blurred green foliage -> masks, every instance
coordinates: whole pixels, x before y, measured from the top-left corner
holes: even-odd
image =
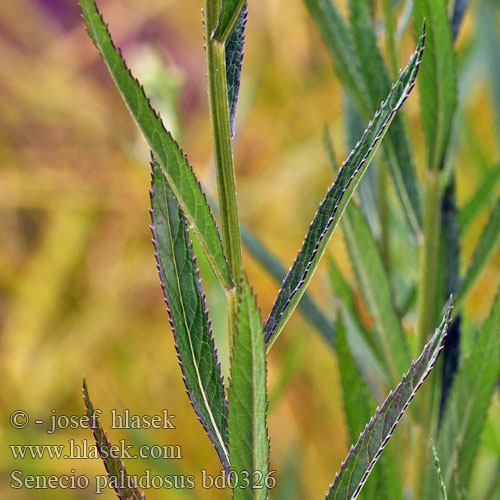
[[[48,435],[46,426],[32,424],[37,417],[47,420],[54,408],[58,414],[84,414],[80,385],[84,373],[91,387],[94,405],[103,410],[103,427],[110,428],[109,410],[128,408],[134,414],[155,414],[166,408],[177,416],[175,431],[109,431],[111,441],[123,439],[138,446],[147,443],[181,445],[184,459],[175,461],[133,461],[126,464],[130,474],[140,474],[146,468],[165,474],[199,474],[205,468],[215,475],[220,465],[185,395],[155,266],[149,226],[149,153],[84,30],[76,0],[19,0],[3,3],[0,13],[0,240],[0,421],[0,493],[3,498],[91,498],[93,491],[36,490],[11,491],[9,475],[15,469],[36,474],[103,474],[101,460],[13,460],[9,444],[64,444],[71,440],[92,439],[88,429],[67,429]],[[321,144],[321,128],[329,122],[339,158],[345,158],[342,91],[319,36],[302,2],[250,1],[240,101],[236,126],[236,167],[240,214],[244,224],[254,231],[289,266],[331,178]],[[338,372],[332,351],[297,314],[269,356],[269,379],[272,408],[269,421],[273,459],[270,467],[279,471],[276,498],[321,498],[346,452],[346,432],[340,405]],[[128,61],[181,144],[208,192],[215,193],[206,92],[201,3],[190,0],[102,0],[99,5]],[[494,0],[472,0],[459,36],[459,108],[454,127],[458,207],[463,206],[500,158],[500,81],[497,77],[500,41],[500,9]],[[480,324],[489,310],[500,275],[500,255],[497,249],[466,302],[467,322]],[[497,393],[490,415],[474,484],[498,474],[500,400]],[[220,351],[224,349],[225,317],[216,315],[223,297],[206,264],[199,262]],[[266,314],[279,285],[246,253],[245,265]],[[410,97],[405,111],[418,152],[417,170],[426,154],[418,117],[418,98]],[[484,209],[465,230],[463,267],[471,255],[488,215]],[[338,306],[330,294],[326,271],[313,280],[310,291],[327,312]],[[153,498],[220,499],[221,491],[200,488],[151,494]],[[328,248],[345,270],[349,266],[341,231],[336,232]],[[10,427],[9,415],[18,408],[28,411],[32,422],[25,430]],[[401,48],[401,66],[414,41],[409,31]]]

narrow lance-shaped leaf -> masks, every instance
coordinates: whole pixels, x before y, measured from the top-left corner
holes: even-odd
[[[340,169],[336,179],[319,207],[295,261],[285,278],[264,328],[268,349],[272,344],[295,308],[315,270],[330,238],[348,202],[387,130],[395,114],[405,101],[414,85],[424,46],[425,33],[423,33],[418,45],[407,66],[392,88],[387,98],[373,118],[356,147],[351,153]]]
[[[359,51],[353,46],[351,34],[345,22],[331,0],[304,0],[309,11],[317,25],[339,76],[361,115],[366,120],[370,119],[380,102],[389,90],[389,80],[385,89],[380,86],[380,67],[375,78],[382,93],[378,98],[374,98],[372,92],[368,92],[366,82],[361,73],[364,65],[374,66],[373,61],[365,59],[373,53],[373,44],[366,42],[370,27],[365,24],[359,34],[359,38],[363,43],[363,60],[358,62]],[[414,236],[418,238],[420,234],[420,203],[415,171],[408,140],[402,123],[397,118],[389,131],[383,147],[386,161],[389,167],[390,176],[404,213],[406,221]],[[371,91],[374,87],[371,78],[368,85]]]
[[[275,254],[270,251],[263,242],[246,227],[243,224],[240,228],[242,241],[249,253],[278,283],[282,283],[286,275],[286,269]],[[334,325],[332,319],[321,309],[308,292],[305,292],[302,297],[298,305],[300,311],[310,322],[317,330],[329,345],[333,345],[334,337]],[[217,204],[207,195],[207,198],[217,215],[219,211]]]
[[[86,412],[90,427],[93,433],[99,453],[102,459],[109,477],[109,483],[114,489],[117,495],[120,500],[145,500],[145,496],[138,491],[133,477],[128,475],[124,465],[119,458],[116,457],[116,450],[109,441],[99,421],[98,414],[94,412],[94,408],[90,399],[86,382],[84,378],[82,389],[84,402],[86,407]]]
[[[397,387],[392,391],[364,429],[355,445],[351,448],[325,498],[329,500],[354,500],[359,494],[367,478],[412,399],[434,365],[442,348],[444,339],[446,335],[452,309],[450,305],[439,327],[424,348],[418,359],[411,364],[409,371],[405,374]]]
[[[157,264],[165,298],[167,303],[172,330],[187,392],[194,410],[214,445],[225,471],[229,471],[229,459],[227,445],[227,409],[221,372],[195,262],[188,236],[185,218],[174,196],[170,191],[165,178],[159,166],[153,160],[152,167],[151,211],[153,240],[155,247]]]
[[[480,236],[474,253],[460,285],[457,297],[457,304],[461,303],[472,288],[484,268],[485,264],[500,242],[500,197],[499,197],[487,223]]]
[[[246,0],[222,0],[222,4],[217,26],[212,36],[213,39],[223,42],[227,39],[236,22]]]
[[[356,204],[352,202],[346,209],[342,219],[342,225],[350,258],[366,303],[374,321],[376,332],[375,338],[381,358],[385,361],[386,367],[392,383],[396,383],[404,372],[411,360],[409,352],[401,325],[392,303],[392,296],[391,289],[378,248],[368,225]],[[330,165],[335,174],[336,165]]]
[[[226,72],[228,95],[228,103],[231,131],[231,136],[234,137],[234,125],[236,109],[240,84],[240,78],[243,58],[244,34],[247,16],[247,5],[246,1],[238,17],[234,28],[225,44],[225,56]]]
[[[337,325],[336,349],[338,366],[342,390],[343,407],[348,431],[349,444],[355,441],[371,416],[374,406],[373,399],[348,345],[346,331],[342,316]],[[395,500],[401,497],[401,487],[400,483],[390,495],[388,492],[387,471],[382,461],[378,469],[374,471],[373,476],[367,484],[364,499],[388,498]]]
[[[414,26],[417,33],[425,19],[427,25],[428,39],[426,46],[426,52],[423,58],[419,88],[422,119],[428,150],[428,168],[434,170],[442,168],[449,141],[452,121],[457,101],[455,60],[451,30],[447,12],[447,2],[443,0],[414,0]]]
[[[267,399],[266,379],[267,371],[265,346],[260,315],[253,295],[247,281],[242,279],[241,298],[237,317],[238,327],[234,342],[231,370],[231,378],[228,397],[229,449],[231,464],[231,470],[240,480],[247,476],[251,485],[244,489],[240,485],[233,490],[233,499],[238,500],[266,500],[268,490],[266,482],[269,466],[269,441],[266,423]]]
[[[286,275],[286,269],[275,255],[254,235],[245,227],[241,227],[241,233],[242,241],[248,251],[252,256],[278,283],[282,283]],[[319,332],[327,344],[333,345],[334,339],[334,325],[332,319],[328,317],[310,295],[306,290],[298,304],[298,308],[301,313]]]
[[[465,498],[476,454],[492,396],[498,379],[500,366],[499,360],[500,352],[500,287],[489,316],[477,335],[469,355],[462,363],[459,369],[449,396],[437,441],[437,448],[443,473],[443,478],[450,500],[459,500],[465,493]],[[427,473],[423,499],[434,500],[438,481],[430,469]]]
[[[115,83],[132,115],[157,159],[160,166],[168,180],[170,188],[177,199],[197,236],[217,277],[224,288],[229,290],[233,286],[217,227],[209,206],[193,171],[182,151],[171,135],[165,128],[159,116],[152,107],[141,86],[128,69],[120,52],[114,45],[108,30],[93,0],[79,0],[85,22],[90,36],[105,62]]]

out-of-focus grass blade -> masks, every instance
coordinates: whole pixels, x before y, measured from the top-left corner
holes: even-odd
[[[455,59],[452,36],[447,11],[447,2],[443,0],[414,0],[414,26],[417,34],[425,20],[427,28],[426,50],[422,62],[421,76],[419,84],[420,103],[423,127],[428,149],[428,168],[433,170],[440,169],[444,166],[444,160],[449,141],[452,121],[457,101]]]
[[[493,103],[496,113],[496,117],[497,131],[500,124],[500,85],[497,84],[500,80],[500,33],[497,20],[500,12],[500,6],[496,0],[483,0],[477,5],[476,24],[475,22],[477,32],[476,37],[480,53],[484,54],[489,72],[490,89],[493,99]]]
[[[432,451],[434,460],[434,464],[439,482],[441,493],[442,499],[444,500],[448,500],[446,489],[443,479],[442,474],[441,465],[440,467],[440,462],[434,442],[431,442]]]
[[[228,39],[225,44],[225,55],[228,97],[228,105],[230,120],[231,132],[231,136],[234,137],[234,123],[240,85],[240,78],[243,58],[244,34],[247,16],[247,5],[246,1],[238,17],[235,25]]]
[[[295,441],[291,443],[291,444],[284,463],[281,474],[281,479],[273,492],[273,500],[298,500],[304,498],[304,493],[302,490],[300,482],[300,464],[302,456],[301,449],[299,442]]]
[[[384,167],[379,159],[378,163],[374,161],[373,167],[367,170],[358,187],[358,199],[363,213],[366,218],[375,237],[382,239],[382,219],[385,206],[381,204],[378,199],[378,192],[380,178],[377,178],[380,173],[376,171]],[[351,98],[345,93],[343,101],[344,103],[344,121],[348,139],[346,144],[349,149],[354,148],[358,139],[362,134],[364,130],[364,124],[357,111]],[[324,137],[324,144],[326,148],[333,147],[333,142],[330,135]],[[331,167],[335,165],[334,175],[336,175],[338,168],[338,163],[329,161]],[[394,119],[391,125],[391,131],[394,124]]]
[[[351,448],[325,498],[329,500],[354,500],[359,494],[367,478],[391,436],[409,404],[436,362],[443,345],[450,319],[452,306],[450,305],[439,327],[424,348],[418,359],[411,364],[410,368],[396,388],[392,391],[364,429],[355,445]]]
[[[449,328],[448,334],[445,340],[442,358],[441,392],[439,406],[439,413],[438,426],[441,425],[442,420],[450,392],[454,382],[458,369],[461,352],[460,345],[462,326],[462,320],[460,312],[454,318]]]
[[[376,351],[371,333],[367,331],[363,324],[359,321],[359,315],[355,305],[354,295],[349,286],[340,272],[332,257],[329,257],[329,276],[333,294],[340,302],[342,306],[342,311],[348,344],[362,374],[366,383],[370,386],[375,397],[380,395],[380,388],[388,386],[388,373],[380,358],[380,354]]]
[[[245,4],[245,0],[222,0],[222,4],[217,26],[211,38],[222,42],[226,41],[237,21],[244,4]]]
[[[458,219],[461,231],[464,232],[470,225],[470,224],[476,217],[481,210],[491,204],[495,199],[498,185],[500,181],[500,162],[486,174],[483,181],[474,193],[466,202],[460,210],[458,215]]]
[[[363,110],[369,109],[369,99],[362,91],[361,78],[357,66],[352,62],[356,60],[350,39],[350,33],[341,16],[330,0],[304,0],[306,5],[320,32],[336,70],[345,87],[349,89],[353,94],[354,99],[358,105],[361,105]]]
[[[197,235],[216,275],[224,288],[229,290],[233,286],[217,227],[209,206],[194,173],[182,151],[169,132],[165,129],[161,120],[151,105],[141,86],[128,69],[120,52],[114,45],[109,32],[93,0],[79,0],[84,19],[90,36],[106,64],[115,83],[132,115],[158,161],[169,182],[169,186]]]
[[[233,500],[266,500],[268,489],[266,480],[269,466],[269,441],[266,423],[267,401],[266,378],[267,373],[265,344],[260,316],[256,302],[247,281],[242,279],[241,296],[237,318],[238,326],[234,342],[231,370],[231,378],[228,397],[229,451],[231,463],[231,470],[237,478],[244,478],[243,474],[249,474],[250,486],[243,489],[240,484],[233,489]]]
[[[405,337],[399,320],[393,306],[390,285],[384,270],[383,264],[369,228],[357,206],[353,203],[347,209],[342,220],[342,224],[351,261],[356,273],[364,299],[374,320],[375,329],[377,333],[375,340],[388,369],[392,383],[396,382],[408,366],[411,360]]]
[[[437,448],[443,471],[443,478],[450,499],[455,500],[461,497],[457,491],[457,487],[466,493],[474,460],[488,409],[499,374],[499,365],[500,346],[499,342],[500,320],[500,288],[489,316],[474,341],[469,355],[461,364],[449,397],[441,427],[438,435]],[[428,471],[424,499],[434,499],[437,488],[437,479],[432,471]]]
[[[274,379],[273,385],[269,392],[268,403],[268,411],[272,412],[274,406],[278,403],[288,387],[291,380],[294,378],[304,359],[305,351],[305,337],[299,337],[299,339],[294,339],[293,342],[289,342],[282,348],[280,357],[279,368],[273,377]]]
[[[128,475],[124,465],[119,458],[115,458],[116,453],[113,453],[112,446],[107,437],[100,423],[97,413],[94,413],[94,409],[90,399],[86,382],[84,378],[82,388],[84,401],[86,408],[86,413],[89,420],[89,425],[93,433],[99,453],[102,459],[109,477],[111,484],[120,500],[145,500],[145,496],[139,492],[132,477]]]
[[[366,0],[349,0],[350,22],[355,51],[358,59],[359,70],[364,86],[369,94],[373,109],[376,104],[383,100],[391,85],[389,74],[378,46],[372,14]],[[398,187],[397,192],[408,214],[415,212],[417,220],[412,223],[418,227],[418,212],[419,208],[418,183],[408,141],[401,116],[395,116],[388,136],[397,158],[388,161],[393,182]],[[391,155],[391,149],[386,141],[383,146],[389,159]],[[394,166],[394,160],[398,160],[398,165]]]
[[[442,252],[441,250],[443,272],[444,288],[443,298],[446,300],[451,294],[456,292],[460,281],[460,271],[459,267],[460,255],[460,231],[459,227],[455,196],[455,185],[454,178],[451,178],[445,190],[441,205],[441,216]]]
[[[455,0],[451,17],[451,28],[453,41],[455,41],[458,35],[463,19],[464,15],[469,3],[469,0]]]
[[[402,328],[392,303],[390,285],[376,243],[368,226],[359,209],[355,203],[351,203],[347,208],[342,219],[342,225],[346,239],[347,248],[364,297],[374,321],[377,334],[376,339],[378,349],[386,363],[392,384],[396,383],[411,361],[409,353]],[[336,165],[330,165],[334,173],[336,169]]]
[[[372,44],[373,38],[371,21],[366,17],[366,11],[365,2],[359,2],[355,8],[356,37],[361,44],[353,47],[351,40],[351,33],[339,13],[330,0],[304,0],[318,27],[336,70],[344,85],[350,94],[360,113],[365,119],[369,119],[377,108],[378,104],[386,95],[390,86],[390,81],[386,80],[386,87],[382,88],[383,78],[379,73],[384,72],[388,75],[383,63],[375,77],[377,82],[375,87],[370,77],[364,73],[364,66],[368,65],[376,71],[377,61],[370,59],[378,50]],[[393,183],[407,222],[414,236],[418,236],[420,232],[420,205],[418,193],[418,185],[412,158],[405,132],[401,121],[396,117],[383,147]],[[378,89],[381,94],[375,98],[372,92],[367,92],[367,79],[369,79],[368,90]]]
[[[338,331],[336,342],[336,346],[337,360],[341,383],[343,404],[347,427],[349,440],[350,443],[355,442],[369,420],[372,414],[370,410],[369,403],[371,400],[370,394],[363,378],[358,370],[356,362],[351,353],[347,340],[346,330],[343,319],[341,314],[337,325]]]
[[[356,147],[351,153],[340,169],[336,179],[319,207],[295,261],[288,273],[283,283],[264,328],[265,337],[269,349],[295,308],[314,272],[324,251],[334,229],[355,189],[386,132],[395,114],[407,98],[414,84],[423,50],[424,44],[423,34],[415,51],[412,55],[406,68],[400,75],[386,99],[368,126]]]
[[[151,212],[153,237],[159,274],[168,308],[171,325],[187,392],[194,410],[216,449],[224,469],[229,473],[229,456],[227,446],[227,412],[222,377],[197,269],[188,236],[185,218],[176,199],[170,191],[165,177],[159,166],[153,160],[152,167]]]
[[[486,225],[480,236],[474,253],[459,288],[456,301],[458,306],[467,295],[472,288],[483,269],[488,259],[500,242],[500,197],[499,197]]]
[[[337,325],[336,350],[341,383],[344,412],[348,431],[349,443],[355,442],[364,427],[372,415],[372,409],[370,404],[373,400],[348,345],[344,323],[341,318]],[[373,471],[373,476],[367,484],[364,498],[368,499],[383,498],[390,498],[394,500],[401,497],[401,485],[394,490],[400,495],[388,494],[387,471],[381,461],[380,467]]]
[[[442,295],[444,300],[456,291],[460,282],[459,262],[460,258],[460,233],[457,218],[457,212],[455,200],[455,183],[452,176],[444,192],[441,207],[441,249],[440,253],[441,265],[440,273],[444,291]],[[457,314],[451,325],[444,346],[443,352],[440,407],[439,418],[441,419],[449,392],[451,388],[458,366],[460,351],[461,317]]]

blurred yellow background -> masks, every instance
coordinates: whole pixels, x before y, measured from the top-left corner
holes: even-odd
[[[27,474],[105,474],[100,460],[13,460],[9,444],[60,444],[92,438],[89,430],[67,429],[48,435],[46,426],[33,425],[35,418],[47,419],[54,408],[58,414],[82,415],[81,382],[85,374],[94,406],[103,410],[103,425],[109,428],[111,408],[138,414],[155,414],[166,408],[176,416],[177,430],[128,432],[112,430],[107,433],[113,442],[172,444],[182,446],[182,461],[127,461],[128,473],[141,475],[148,467],[153,473],[197,475],[205,468],[214,475],[219,469],[217,458],[193,412],[184,389],[157,274],[149,226],[149,152],[84,29],[76,0],[3,0],[0,13],[0,343],[1,404],[0,495],[4,498],[36,499],[95,498],[93,491],[10,490],[10,472],[18,468]],[[330,123],[339,159],[345,158],[341,89],[318,33],[301,1],[259,0],[250,1],[235,147],[240,219],[289,266],[331,179],[321,145],[321,131],[325,122]],[[187,155],[206,191],[216,198],[207,102],[200,0],[100,0],[99,5],[114,38]],[[296,489],[282,498],[322,498],[347,450],[334,356],[316,332],[296,313],[270,354],[269,365],[271,469],[278,469],[278,482],[286,469],[296,467]],[[488,83],[480,78],[471,82],[460,120],[468,120],[465,134],[459,134],[457,159],[459,205],[484,176],[470,159],[477,153],[489,168],[498,157],[498,131],[495,127]],[[500,273],[500,256],[497,251],[467,305],[479,319],[487,313]],[[279,286],[245,253],[245,266],[258,297],[263,316],[268,312]],[[202,265],[203,282],[222,358],[227,354],[224,343],[225,320],[219,309],[224,296]],[[148,498],[196,499],[229,498],[231,493],[197,487],[193,490],[150,491]],[[324,271],[312,282],[312,292],[327,311],[335,312]],[[416,92],[405,107],[417,147],[422,144]],[[9,415],[20,408],[28,412],[32,423],[20,431],[9,426]],[[329,249],[348,268],[341,231],[336,230]],[[464,251],[469,257],[486,215],[467,234]],[[474,32],[474,11],[468,13],[460,42],[463,46]],[[402,51],[402,65],[414,44],[409,33]],[[102,498],[115,498],[110,490]]]

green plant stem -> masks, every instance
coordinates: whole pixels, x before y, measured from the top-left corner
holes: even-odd
[[[437,283],[440,228],[440,172],[436,170],[427,171],[423,227],[423,245],[420,250],[419,263],[419,283],[417,301],[417,341],[415,347],[417,354],[421,350],[435,327],[436,317],[438,308]]]
[[[224,44],[216,40],[211,40],[211,35],[216,25],[220,8],[220,1],[214,0],[205,0],[205,32],[207,67],[209,105],[217,183],[223,244],[232,278],[235,285],[234,290],[228,293],[229,309],[230,336],[231,340],[235,329],[236,313],[239,291],[239,283],[242,272],[242,256],[241,241],[236,196],[236,190],[230,127],[225,61],[225,51]]]
[[[426,187],[423,222],[423,245],[420,250],[419,263],[419,276],[417,302],[417,332],[415,346],[415,351],[419,352],[425,344],[429,336],[435,327],[438,299],[438,289],[437,285],[440,227],[440,172],[436,170],[429,170],[426,174]],[[421,392],[416,401],[416,416],[418,420],[415,424],[415,431],[413,444],[414,448],[413,493],[412,499],[421,499],[422,480],[426,470],[428,447],[432,421],[430,414],[432,406],[432,377],[422,388]]]
[[[380,227],[381,230],[379,243],[382,261],[388,277],[390,277],[390,227],[388,197],[388,175],[384,165],[377,165],[377,171],[378,181],[377,185]]]

